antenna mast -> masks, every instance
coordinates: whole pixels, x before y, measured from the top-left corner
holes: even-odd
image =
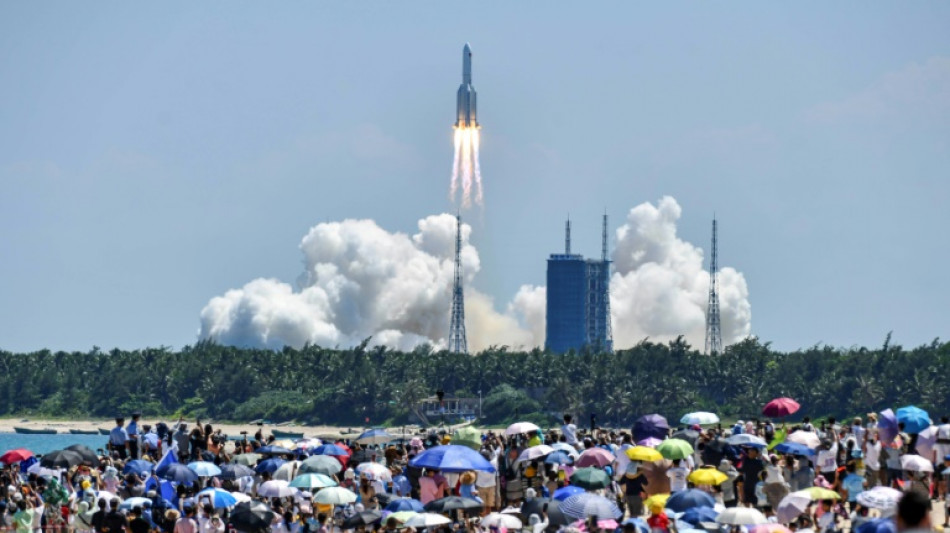
[[[602,252],[603,274],[604,279],[602,285],[605,314],[605,348],[611,354],[613,350],[610,300],[610,286],[611,274],[610,263],[608,259],[608,217],[605,210],[603,217],[602,234]]]
[[[571,252],[571,226],[569,217],[568,217],[565,224],[565,254],[570,256]]]
[[[457,213],[457,232],[455,246],[454,275],[449,343],[449,352],[456,353],[467,354],[467,344],[464,314],[464,298],[462,282],[462,269],[460,256],[461,246],[461,216]]]
[[[706,327],[705,354],[718,354],[722,352],[722,344],[720,318],[720,310],[718,293],[717,230],[717,222],[714,215],[712,223],[712,240],[711,255],[709,269],[709,297],[706,318]]]

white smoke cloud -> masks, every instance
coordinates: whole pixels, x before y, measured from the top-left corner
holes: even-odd
[[[420,219],[416,235],[387,232],[370,220],[348,220],[314,226],[300,243],[306,269],[298,281],[299,290],[275,279],[258,279],[211,300],[201,312],[199,338],[212,338],[224,344],[278,348],[288,345],[298,347],[308,343],[324,346],[351,346],[372,335],[374,344],[407,350],[427,342],[438,348],[446,347],[454,265],[455,216],[444,214]],[[674,198],[664,197],[654,206],[646,202],[632,209],[616,233],[617,241],[613,256],[615,268],[611,283],[611,302],[615,347],[630,347],[646,337],[662,342],[684,334],[692,346],[703,347],[704,319],[709,275],[704,271],[702,250],[676,237],[676,223],[682,212]],[[500,313],[491,297],[471,288],[480,267],[478,252],[470,243],[471,228],[463,223],[461,253],[465,279],[466,321],[469,351],[476,352],[492,345],[529,349],[544,344],[546,287],[524,285]],[[751,334],[751,310],[744,276],[729,267],[720,271],[720,300],[724,343],[729,344]]]

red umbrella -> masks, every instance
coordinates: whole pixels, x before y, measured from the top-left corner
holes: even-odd
[[[34,456],[33,452],[23,448],[19,448],[17,449],[9,450],[0,457],[0,462],[6,464],[19,463]]]
[[[767,403],[761,412],[766,416],[776,418],[784,417],[796,412],[800,409],[800,404],[791,398],[783,397],[781,398],[777,398]]]

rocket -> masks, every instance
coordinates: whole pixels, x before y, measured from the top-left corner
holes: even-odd
[[[476,113],[476,92],[472,82],[471,68],[472,54],[470,45],[466,43],[463,49],[463,56],[462,83],[458,89],[457,98],[457,120],[454,126],[456,129],[475,128],[479,127],[477,122]]]

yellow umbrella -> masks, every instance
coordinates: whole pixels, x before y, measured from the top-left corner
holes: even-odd
[[[387,516],[393,518],[400,523],[404,523],[410,518],[418,513],[414,511],[396,511]]]
[[[662,455],[654,449],[646,446],[635,446],[627,449],[625,452],[628,458],[633,461],[650,462],[658,461],[663,459]]]
[[[644,502],[644,506],[649,510],[656,506],[663,508],[665,508],[666,503],[670,496],[670,494],[665,493],[663,494],[656,494],[648,498]]]
[[[690,473],[687,480],[696,485],[718,485],[727,480],[728,478],[724,473],[712,468],[700,468]]]
[[[829,500],[840,499],[841,497],[837,492],[827,489],[819,487],[810,487],[799,491],[796,493],[807,494],[813,501],[824,500]]]

